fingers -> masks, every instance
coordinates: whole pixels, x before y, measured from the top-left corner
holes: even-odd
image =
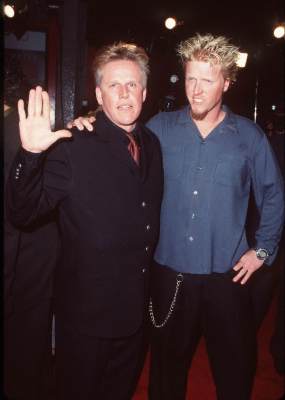
[[[238,271],[243,268],[244,264],[240,259],[235,266],[232,268],[236,271]]]
[[[242,284],[246,283],[246,282],[249,278],[251,276],[252,272],[248,270],[243,267],[241,268],[239,268],[239,272],[237,273],[233,279],[233,282],[239,282]]]
[[[34,116],[35,112],[35,89],[31,89],[29,93],[28,108],[28,116]]]
[[[246,273],[244,276],[240,282],[242,286],[243,285],[249,280],[249,279],[253,272],[249,271],[248,269]]]
[[[42,95],[43,91],[41,87],[37,85],[36,89],[31,89],[29,93],[28,108],[28,116],[31,117],[35,115],[41,115],[43,106],[43,99]]]
[[[92,123],[96,121],[96,120],[95,116],[88,116],[87,118],[83,118],[83,121],[82,122],[84,126],[85,126],[88,131],[93,131],[93,127]]]
[[[244,262],[240,259],[237,263],[233,268],[234,271],[239,272],[234,276],[233,281],[234,282],[239,282],[242,278],[243,280],[246,274],[247,274],[247,270],[244,267]]]
[[[90,123],[92,123],[96,121],[96,120],[95,116],[89,116],[88,119]]]
[[[42,114],[42,105],[43,101],[42,94],[42,88],[39,86],[37,86],[35,90],[35,115],[39,116],[40,115]]]
[[[18,102],[18,111],[19,119],[20,123],[24,121],[26,118],[26,114],[24,106],[24,102],[21,98]]]
[[[85,128],[89,131],[93,131],[93,127],[91,122],[89,121],[95,121],[95,118],[93,117],[80,117],[76,119],[75,119],[73,123],[79,130],[83,130]]]
[[[79,117],[74,120],[67,123],[67,128],[71,129],[71,128],[75,127],[79,130],[81,131],[85,128],[89,131],[93,131],[93,127],[92,122],[95,122],[96,118],[93,116],[90,116],[86,117]]]
[[[42,91],[42,104],[43,114],[44,118],[50,119],[50,105],[49,96],[47,92],[46,91]]]
[[[83,119],[84,121],[83,117],[80,117],[78,118],[73,121],[73,126],[77,128],[79,130],[83,130],[84,128]]]

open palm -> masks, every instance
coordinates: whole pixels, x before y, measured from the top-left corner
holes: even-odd
[[[25,150],[35,153],[39,153],[46,150],[54,143],[61,138],[66,138],[71,137],[71,133],[67,130],[61,130],[54,132],[51,131],[50,116],[50,107],[49,96],[47,92],[43,91],[41,87],[37,85],[36,89],[31,89],[29,93],[27,116],[25,111],[23,99],[19,100],[18,105],[20,135],[22,146]]]

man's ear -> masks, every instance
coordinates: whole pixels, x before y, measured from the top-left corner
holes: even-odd
[[[145,101],[147,93],[147,89],[145,88],[143,91],[143,103]]]
[[[99,86],[96,86],[95,91],[97,101],[99,105],[102,105],[103,101],[102,100],[102,94],[101,90]]]
[[[226,92],[229,88],[230,84],[230,80],[229,79],[225,79],[223,90],[223,92]]]

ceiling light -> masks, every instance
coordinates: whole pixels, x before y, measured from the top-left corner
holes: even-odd
[[[14,7],[13,5],[5,5],[4,8],[4,15],[9,18],[13,18],[15,16],[15,12]]]
[[[248,55],[248,53],[243,53],[239,52],[238,55],[238,59],[236,63],[239,68],[244,68],[246,66]]]
[[[278,24],[280,25],[276,26],[273,32],[274,37],[278,39],[283,38],[285,34],[285,24]]]
[[[165,22],[165,27],[170,30],[174,29],[176,27],[177,23],[176,19],[172,17],[170,17],[166,19]]]

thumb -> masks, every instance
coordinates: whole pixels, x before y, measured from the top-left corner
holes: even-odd
[[[64,129],[63,130],[59,130],[54,132],[54,136],[58,139],[63,138],[68,138],[72,137],[72,133],[68,130]]]

